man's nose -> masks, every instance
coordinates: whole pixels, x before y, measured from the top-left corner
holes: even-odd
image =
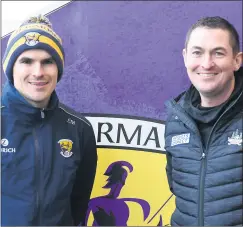
[[[44,70],[42,64],[38,63],[36,63],[33,68],[33,76],[38,77],[42,77],[44,74]]]
[[[206,69],[209,69],[215,65],[214,60],[213,61],[212,56],[208,55],[205,55],[202,60],[201,66]]]

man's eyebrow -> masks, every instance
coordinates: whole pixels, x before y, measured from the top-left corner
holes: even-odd
[[[46,58],[42,60],[41,61],[41,62],[54,61],[54,58],[53,57],[50,57]]]
[[[191,49],[196,49],[203,50],[203,48],[198,46],[192,46]]]
[[[216,47],[212,49],[214,50],[213,51],[221,50],[227,52],[227,50],[223,47]],[[203,50],[203,48],[198,46],[192,46],[191,49],[194,49]]]
[[[19,61],[20,62],[22,63],[28,61],[28,62],[32,62],[35,60],[33,58],[24,56],[20,58]],[[55,61],[53,57],[48,57],[41,60],[41,62],[42,64],[48,62],[54,62]]]
[[[21,57],[19,60],[20,62],[28,60],[34,60],[32,58],[28,57]]]
[[[223,47],[217,47],[213,49],[214,51],[221,50],[225,52],[227,52],[227,50]]]

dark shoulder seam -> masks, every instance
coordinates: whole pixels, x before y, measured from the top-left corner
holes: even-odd
[[[66,113],[77,118],[82,121],[88,125],[92,127],[90,123],[89,123],[84,119],[76,115],[73,114],[75,113],[71,113],[63,107],[59,107],[61,106],[57,107],[59,108],[65,112]]]

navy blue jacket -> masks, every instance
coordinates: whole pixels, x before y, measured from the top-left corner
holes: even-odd
[[[47,109],[39,109],[32,106],[21,96],[11,83],[7,82],[3,90],[1,113],[2,126],[1,130],[1,224],[3,226],[34,226],[46,226],[51,225],[59,226],[77,225],[84,222],[85,214],[92,189],[96,170],[97,160],[96,143],[94,133],[91,125],[87,119],[59,103],[57,95],[54,91]]]
[[[225,226],[239,225],[243,223],[243,189],[242,185],[243,179],[243,174],[242,170],[243,162],[242,134],[243,128],[243,73],[242,69],[236,74],[241,82],[241,92],[237,99],[230,103],[215,123],[209,135],[207,145],[203,146],[200,133],[194,120],[188,115],[183,107],[183,103],[188,101],[183,93],[179,98],[166,103],[170,113],[166,122],[165,133],[165,147],[167,154],[167,167],[166,167],[169,185],[171,190],[176,195],[176,208],[172,216],[171,225],[188,226],[202,226],[204,225],[217,226],[227,225]]]

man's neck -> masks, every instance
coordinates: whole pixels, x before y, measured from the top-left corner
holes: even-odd
[[[38,102],[31,100],[25,98],[28,103],[29,103],[34,107],[42,109],[46,109],[48,105],[49,101],[49,99],[47,100],[45,100]]]

